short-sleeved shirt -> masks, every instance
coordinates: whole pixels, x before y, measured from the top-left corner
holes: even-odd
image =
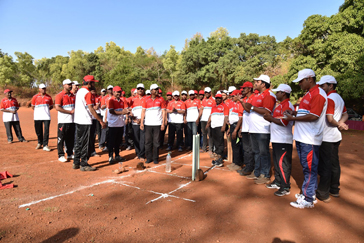
[[[203,108],[203,112],[201,117],[201,121],[208,121],[208,120],[210,116],[212,107],[216,105],[216,103],[214,99],[213,99],[211,95],[210,98],[207,99],[206,97],[202,100],[202,104],[201,107]]]
[[[171,111],[175,108],[177,111],[181,111],[181,110],[185,111],[186,110],[186,106],[184,102],[181,100],[177,100],[179,101],[172,100],[174,101],[170,101],[168,104],[167,110]],[[169,113],[169,119],[171,123],[176,123],[180,124],[184,122],[183,120],[184,114],[183,114],[176,112],[171,112],[173,113]]]
[[[143,106],[143,102],[145,102],[145,96],[140,97],[138,96],[134,96],[136,97],[132,97],[132,99],[130,99],[129,107],[132,108],[132,113],[135,118],[140,119],[141,119],[141,115]],[[139,125],[133,121],[132,124],[135,125]]]
[[[319,87],[319,85],[316,85],[307,92],[302,99],[300,103],[299,108],[297,112],[297,117],[304,116],[310,114],[318,117],[318,119],[310,122],[296,121],[295,124],[294,137],[293,135],[294,140],[307,144],[314,145],[321,145],[323,138],[323,133],[326,122],[327,96],[324,90]]]
[[[163,115],[162,110],[165,110],[166,108],[164,100],[160,98],[162,97],[157,96],[154,100],[152,97],[146,98],[144,104],[143,102],[142,108],[145,109],[145,125],[150,126],[158,126],[162,125],[163,119]]]
[[[1,99],[0,110],[4,110],[13,111],[17,110],[19,107],[19,105],[16,99],[15,98],[7,99],[9,98],[3,98],[2,101]],[[18,113],[12,114],[14,113],[8,112],[3,112],[3,122],[8,122],[19,121]]]
[[[270,122],[266,121],[263,117],[263,115],[258,113],[251,109],[249,117],[250,121],[249,126],[249,133],[256,133],[269,134],[270,132]],[[276,100],[276,99],[275,95],[268,89],[265,90],[265,91],[255,96],[253,96],[251,103],[254,107],[261,108],[263,108],[267,110],[268,110],[271,114],[275,106]]]
[[[245,110],[244,109],[243,115],[242,128],[242,132],[249,132],[250,113]],[[250,103],[251,105],[252,99],[252,98],[256,95],[252,94],[248,97],[244,97],[243,100],[246,103]]]
[[[201,104],[199,100],[197,99],[187,99],[185,103],[187,111],[186,120],[188,122],[196,122],[199,116],[199,110],[201,106]]]
[[[341,96],[340,96],[335,90],[331,91],[327,94],[327,99],[328,103],[327,108],[326,115],[332,115],[334,120],[338,122],[342,118],[342,114],[346,113],[347,111],[345,105],[345,103]],[[326,119],[326,125],[324,129],[323,140],[323,141],[328,142],[338,142],[342,140],[342,136],[340,130],[336,127],[332,126]]]
[[[47,94],[45,94],[42,96],[41,94],[37,94],[33,96],[32,101],[32,106],[34,106],[34,120],[51,120],[50,111],[50,107],[53,106],[53,102],[52,97]]]
[[[115,97],[111,97],[113,98],[108,99],[108,113],[107,115],[108,127],[122,127],[125,125],[124,116],[125,115],[117,115],[110,113],[110,110],[119,111],[123,111],[123,110],[125,107],[126,109],[124,100],[120,98],[118,101]]]
[[[71,93],[68,94],[63,91],[62,91],[56,95],[55,99],[55,103],[56,107],[58,105],[65,110],[70,111],[74,109],[75,109],[75,95]],[[73,123],[74,121],[74,115],[72,114],[68,114],[58,111],[58,124],[69,123]]]
[[[96,96],[95,99],[95,105],[99,105],[99,107],[100,108],[96,109],[96,113],[101,115],[101,102],[102,96],[100,95],[98,96]]]
[[[217,105],[215,104],[211,109],[211,128],[221,127],[223,126],[225,117],[229,115],[229,108],[223,103],[219,104],[221,105]]]
[[[293,142],[293,136],[292,131],[293,121],[288,121],[284,119],[283,119],[285,111],[289,110],[293,111],[294,107],[291,103],[288,98],[281,102],[277,105],[273,112],[273,117],[279,119],[280,121],[283,126],[279,125],[276,124],[272,122],[271,125],[271,143],[292,144]]]
[[[234,101],[230,102],[229,107],[228,105],[229,111],[229,124],[234,124],[238,122],[239,120],[243,115],[244,108],[243,107],[240,102],[232,102]]]
[[[101,102],[101,106],[107,105],[106,106],[106,108],[105,109],[101,109],[101,114],[104,118],[104,122],[106,122],[105,114],[107,113],[108,107],[107,107],[109,99],[113,97],[111,94],[111,96],[109,95],[104,95],[106,96],[102,97]]]
[[[95,97],[91,93],[87,87],[88,86],[83,86],[82,88],[78,90],[76,97],[75,104],[74,121],[76,124],[85,125],[91,125],[92,123],[92,115],[89,109],[88,110],[88,105],[93,105],[95,101]]]
[[[230,109],[234,104],[234,103],[235,102],[230,99],[226,99],[224,102],[226,106]]]

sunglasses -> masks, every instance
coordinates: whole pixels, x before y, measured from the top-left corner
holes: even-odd
[[[157,88],[153,90],[159,91],[159,88]]]
[[[138,90],[143,90],[145,89],[140,87],[138,88],[136,89]]]

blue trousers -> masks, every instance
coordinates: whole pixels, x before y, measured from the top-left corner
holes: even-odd
[[[313,197],[317,188],[317,178],[319,159],[319,152],[320,146],[316,145],[307,144],[300,142],[296,141],[296,146],[300,162],[303,168],[304,180],[302,187],[302,192],[305,197],[305,200],[309,202],[313,202]]]
[[[252,133],[250,133],[251,144],[255,162],[254,175],[258,177],[262,174],[267,178],[270,178],[270,174],[269,174],[271,166],[271,158],[269,150],[270,136],[270,134]]]

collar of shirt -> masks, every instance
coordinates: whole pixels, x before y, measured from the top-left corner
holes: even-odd
[[[87,86],[82,86],[82,88],[84,88],[88,90],[89,91],[90,91]]]
[[[333,93],[337,93],[337,91],[335,90],[330,91],[328,94],[327,92],[327,96],[328,96]]]
[[[315,85],[315,86],[311,88],[308,92],[312,92],[314,90],[319,88],[319,85]]]
[[[289,102],[289,98],[286,99],[280,102],[281,105],[285,104],[285,103]]]

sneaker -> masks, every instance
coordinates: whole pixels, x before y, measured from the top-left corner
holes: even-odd
[[[171,145],[170,147],[169,145],[166,149],[166,151],[171,151],[172,149]]]
[[[103,151],[104,148],[106,148],[101,146],[100,145],[99,150]]]
[[[69,155],[71,156],[67,156],[67,159],[72,159],[73,160],[74,159],[74,155]]]
[[[223,162],[221,158],[215,161],[215,166],[223,167]]]
[[[182,152],[183,150],[184,149],[180,146],[178,149],[178,152]]]
[[[295,198],[298,200],[296,201],[303,200],[305,199],[305,196],[302,194],[295,194]],[[318,202],[315,195],[313,197],[314,201],[313,199],[313,204],[316,204]]]
[[[80,167],[80,165],[73,164],[72,168],[75,169],[79,169]]]
[[[281,189],[283,190],[279,190],[274,193],[274,195],[281,197],[287,195],[291,194],[290,193],[289,189]]]
[[[159,162],[157,161],[152,162],[155,164],[159,164]]]
[[[19,141],[22,142],[27,143],[30,142],[25,139]]]
[[[131,146],[128,146],[126,149],[127,151],[130,150],[131,150]]]
[[[148,160],[144,163],[147,164],[148,164],[152,162],[151,160]]]
[[[8,139],[8,144],[11,144],[13,142],[9,140]]]
[[[246,176],[251,175],[252,171],[247,171],[243,169],[235,171],[240,174],[242,176]]]
[[[254,179],[255,180],[259,178],[255,176],[254,172],[254,170],[251,174],[246,176],[247,179]]]
[[[67,160],[64,156],[60,156],[62,157],[59,157],[58,161],[63,162],[61,163],[67,162]]]
[[[227,166],[229,169],[229,170],[233,171],[242,170],[241,166],[238,165],[233,163]]]
[[[331,196],[336,197],[340,197],[340,194],[338,193],[330,193]]]
[[[80,169],[82,171],[93,171],[98,170],[96,168],[92,167],[89,165],[85,166],[81,166]]]
[[[255,184],[261,185],[259,184],[265,184],[270,183],[270,178],[268,178],[261,174],[257,180],[255,182]]]
[[[280,187],[281,186],[279,186],[275,183],[268,183],[270,184],[266,184],[266,188],[271,189],[278,189],[279,191]]]
[[[211,163],[214,167],[216,164],[216,160],[212,160],[212,163]]]
[[[115,160],[121,162],[125,160],[123,157],[119,156],[115,156]]]
[[[39,149],[43,146],[41,144],[37,144],[37,145],[35,149]]]
[[[108,152],[108,148],[106,147],[105,146],[102,150],[102,152]]]
[[[290,204],[292,207],[301,209],[308,208],[312,208],[314,207],[314,203],[312,202],[308,202],[304,199],[302,200],[298,200],[295,202],[291,202]]]
[[[100,157],[100,154],[99,156],[96,152],[92,152],[90,156],[91,157]]]
[[[109,164],[115,164],[115,159],[114,161],[113,157],[109,157],[108,162],[109,160]]]
[[[48,152],[52,151],[51,150],[47,145],[43,147],[43,150]]]

